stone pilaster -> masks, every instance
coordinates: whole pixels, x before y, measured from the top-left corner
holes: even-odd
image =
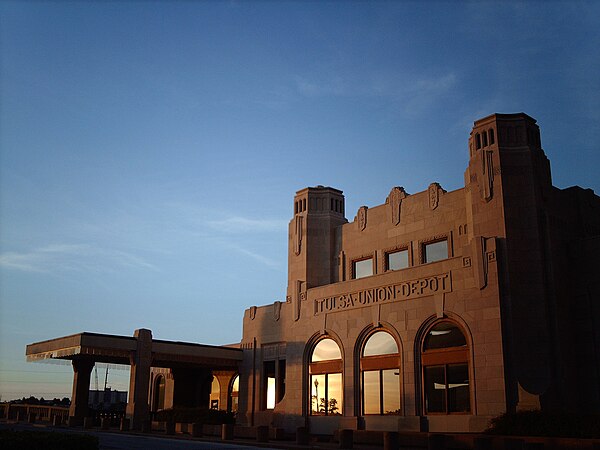
[[[141,430],[144,421],[150,419],[149,414],[150,410],[148,402],[148,396],[150,380],[150,370],[152,362],[152,334],[151,330],[143,329],[135,330],[134,336],[137,340],[137,346],[136,351],[132,354],[131,359],[129,398],[126,410],[126,415],[130,420],[132,429]]]
[[[69,414],[70,417],[74,417],[75,422],[79,423],[83,423],[83,419],[87,416],[90,380],[91,372],[94,365],[93,361],[86,359],[73,359],[72,364],[74,373],[72,395],[71,404]]]

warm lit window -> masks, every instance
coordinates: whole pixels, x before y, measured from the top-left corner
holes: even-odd
[[[280,360],[263,361],[263,382],[262,387],[263,391],[262,400],[262,409],[274,409],[276,404],[282,400],[285,394],[286,359],[282,359]]]
[[[368,258],[366,259],[358,260],[353,262],[353,278],[357,279],[373,275],[373,258]]]
[[[317,343],[312,353],[309,369],[310,375],[310,389],[311,393],[310,402],[310,407],[311,415],[338,415],[342,414],[342,394],[343,390],[342,375],[342,359],[340,349],[336,342],[329,338],[325,338]]]
[[[219,409],[220,386],[220,384],[217,378],[215,377],[214,376],[212,382],[211,386],[210,401],[210,405],[209,405],[211,409]]]
[[[401,250],[390,252],[386,254],[386,270],[398,270],[410,267],[409,266],[409,260],[408,249]]]
[[[457,325],[446,320],[437,323],[429,329],[423,341],[422,347],[423,385],[423,396],[425,413],[449,414],[454,413],[467,413],[471,411],[470,398],[469,354],[466,337]]]
[[[399,414],[401,409],[400,400],[400,371],[398,346],[395,340],[388,332],[378,331],[371,335],[365,343],[361,357],[362,409],[364,415],[373,414]]]
[[[155,380],[154,385],[153,410],[154,411],[158,411],[164,409],[165,395],[165,377],[162,375],[158,375]]]
[[[231,384],[230,391],[229,407],[229,411],[235,413],[238,411],[239,388],[239,375],[236,375]]]
[[[448,241],[446,239],[437,241],[423,244],[423,263],[428,263],[442,260],[448,258]]]

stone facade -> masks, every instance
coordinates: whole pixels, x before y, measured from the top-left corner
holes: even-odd
[[[250,425],[276,425],[292,431],[298,426],[309,426],[313,433],[329,433],[338,428],[385,430],[478,431],[486,427],[490,418],[515,409],[540,408],[600,412],[600,332],[596,324],[600,319],[600,273],[596,262],[600,249],[600,199],[592,190],[575,187],[561,190],[552,186],[549,161],[541,147],[540,132],[535,120],[523,114],[493,114],[475,122],[469,141],[469,163],[464,175],[464,188],[448,192],[435,182],[424,192],[409,194],[401,187],[393,187],[382,205],[359,208],[352,223],[346,220],[343,192],[322,185],[297,191],[289,231],[289,263],[286,301],[245,310],[242,340],[244,359],[240,368],[238,422]],[[311,364],[315,347],[326,337],[336,342],[342,359],[332,371],[341,373],[342,391],[334,412],[324,413],[314,406],[314,382],[326,378],[310,378],[326,365]],[[365,371],[379,368],[377,361],[394,366],[399,386],[390,389],[400,397],[393,414],[365,414]],[[366,341],[379,330],[393,337],[398,349],[394,355],[363,359]],[[460,331],[465,341],[457,347],[428,351],[428,338],[450,332],[448,326]],[[459,384],[452,381],[452,372],[466,367]],[[433,373],[445,373],[445,377],[431,383]],[[402,259],[399,270],[393,270],[397,257]]]

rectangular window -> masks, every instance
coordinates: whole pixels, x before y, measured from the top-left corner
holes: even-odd
[[[276,401],[276,389],[275,366],[275,361],[268,361],[264,363],[264,380],[263,391],[264,395],[263,400],[263,409],[274,409]]]
[[[342,373],[327,373],[329,374],[311,375],[311,415],[340,415],[342,412]]]
[[[358,260],[353,262],[353,279],[357,279],[373,275],[373,258],[368,258],[366,259]]]
[[[442,260],[448,258],[448,241],[445,239],[439,241],[423,244],[423,263],[428,263]]]
[[[277,402],[281,402],[285,394],[285,390],[286,368],[286,360],[279,360],[278,363],[277,384],[276,385]]]
[[[452,364],[450,365],[428,366],[424,367],[424,382],[425,404],[426,413],[465,413],[470,411],[470,396],[468,364]]]
[[[380,414],[380,396],[381,392],[380,379],[380,371],[367,371],[363,372],[363,378],[364,414]]]
[[[399,369],[387,369],[382,371],[383,393],[382,397],[383,403],[382,414],[400,414],[400,390]]]
[[[447,365],[448,391],[448,412],[470,412],[469,376],[467,364]]]
[[[445,366],[428,366],[424,368],[424,383],[425,405],[426,413],[446,413],[446,393]]]
[[[409,266],[408,249],[401,250],[395,251],[386,254],[386,270],[398,270],[408,268]]]
[[[400,394],[399,369],[382,369],[384,370],[363,371],[363,414],[383,414],[387,415],[400,413]]]

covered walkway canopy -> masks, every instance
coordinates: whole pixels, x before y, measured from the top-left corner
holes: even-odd
[[[146,329],[135,330],[133,337],[91,333],[86,332],[31,344],[26,347],[26,356],[28,361],[39,361],[47,359],[72,360],[74,375],[70,414],[76,421],[83,420],[87,413],[88,398],[91,370],[96,362],[131,365],[129,396],[126,412],[133,428],[141,428],[143,421],[149,419],[148,393],[151,367],[182,368],[220,370],[237,370],[243,356],[242,350],[238,348],[159,340],[153,340],[151,331]]]

